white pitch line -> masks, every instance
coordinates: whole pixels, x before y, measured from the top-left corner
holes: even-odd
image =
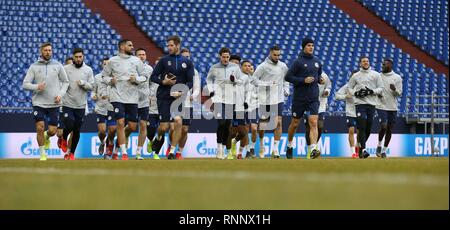
[[[296,174],[288,172],[260,172],[238,171],[156,171],[134,170],[93,169],[86,169],[80,168],[76,169],[46,168],[20,167],[1,167],[0,173],[16,173],[35,174],[58,175],[73,175],[96,176],[130,176],[153,177],[159,178],[163,177],[195,179],[224,179],[253,181],[277,181],[298,182],[305,181],[315,183],[325,183],[344,184],[348,183],[367,184],[371,184],[375,183],[379,184],[402,185],[415,185],[437,187],[449,187],[449,176],[426,174],[386,173],[381,173],[377,172],[371,173],[367,172],[363,173],[350,173],[326,172],[322,173],[316,172],[300,172]]]

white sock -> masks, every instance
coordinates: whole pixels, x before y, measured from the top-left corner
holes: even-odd
[[[120,147],[122,154],[123,156],[123,154],[127,154],[126,147],[126,145],[125,144],[121,144]]]
[[[182,153],[184,149],[184,147],[179,147],[178,151],[179,149],[179,153]]]
[[[356,150],[354,146],[352,146],[351,145],[350,150],[352,154],[356,153]]]
[[[274,151],[278,152],[279,146],[279,142],[280,141],[276,140],[274,142]]]
[[[378,145],[377,147],[381,147],[382,145],[382,141],[380,141],[379,140]]]
[[[382,147],[382,153],[386,153],[386,152],[388,148],[389,147]]]
[[[172,154],[175,152],[176,148],[176,146],[171,146],[170,149],[169,153],[173,153]]]
[[[239,151],[238,154],[242,154],[244,147],[239,147]]]
[[[288,147],[292,147],[292,142],[294,141],[288,141]]]
[[[307,152],[311,152],[312,147],[310,146],[312,145],[308,145],[307,148]]]
[[[253,148],[254,150],[255,143],[251,141],[250,144],[250,148]]]
[[[219,143],[217,145],[217,153],[222,153],[223,151],[223,144]]]
[[[40,155],[44,155],[45,153],[45,147],[43,146],[39,146],[39,149]]]
[[[141,155],[141,151],[142,147],[140,146],[138,146],[136,150],[136,155]]]
[[[264,146],[264,142],[262,138],[260,138],[260,142],[259,143],[260,147]]]

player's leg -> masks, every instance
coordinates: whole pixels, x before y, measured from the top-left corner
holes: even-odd
[[[83,123],[83,119],[85,112],[85,110],[83,109],[75,109],[73,110],[74,120],[74,124],[71,137],[72,140],[71,141],[69,156],[69,160],[75,160],[75,154],[77,146],[79,142],[80,134],[81,127]]]
[[[380,129],[378,133],[378,144],[376,150],[376,155],[377,157],[381,157],[382,148],[383,144],[382,142],[385,136],[387,127],[387,111],[383,110],[377,109],[377,113],[379,120],[380,125]]]
[[[74,109],[67,107],[63,107],[63,120],[64,126],[63,135],[63,139],[61,144],[61,148],[64,153],[65,151],[64,159],[69,160],[69,156],[70,150],[67,148],[71,148],[72,142],[68,142],[68,137],[73,131],[75,124],[75,120]],[[73,135],[72,133],[71,138],[71,140]]]
[[[114,139],[116,135],[117,125],[116,120],[114,117],[114,111],[108,111],[107,117],[106,120],[106,125],[108,129],[108,133],[107,140],[108,143],[107,154],[105,155],[105,159],[109,159],[113,157],[113,156],[117,159],[118,157],[116,153],[115,157],[113,154],[114,148]]]
[[[350,149],[350,151],[352,158],[357,158],[358,156],[358,155],[355,149],[355,141],[354,137],[356,122],[355,118],[351,117],[347,117],[346,124],[347,122],[348,132],[348,138]]]
[[[45,139],[44,135],[45,127],[45,121],[44,123],[45,117],[45,113],[43,108],[34,106],[33,109],[33,119],[35,120],[36,132],[36,137],[39,148],[40,156],[40,160],[43,161],[47,160],[47,156],[45,150]]]
[[[366,149],[366,137],[367,121],[366,123],[367,117],[367,112],[366,105],[355,105],[356,109],[357,117],[357,128],[358,130],[357,135],[357,139],[360,146],[359,145],[359,150],[358,155],[359,153],[359,158],[366,158],[368,157]]]
[[[396,121],[397,113],[396,111],[389,111],[388,114],[388,119],[384,146],[382,150],[381,156],[382,158],[386,158],[386,152],[388,148],[392,135],[392,131],[394,127]]]
[[[293,101],[291,110],[292,112],[292,116],[290,124],[288,128],[288,143],[286,151],[286,158],[288,159],[292,159],[293,157],[293,139],[297,129],[300,123],[300,119],[303,115],[306,110],[306,107],[301,103],[297,103]]]
[[[136,159],[141,160],[143,160],[143,158],[141,154],[144,143],[146,139],[147,133],[147,125],[149,118],[149,108],[147,107],[143,107],[145,108],[138,108],[139,128],[138,141],[138,145],[136,151]]]
[[[324,125],[325,113],[320,113],[318,119],[318,136],[317,141],[319,141],[321,137],[324,127]]]
[[[276,118],[276,127],[274,130],[274,148],[272,151],[272,157],[275,158],[279,159],[280,158],[279,147],[279,142],[281,138],[282,130],[282,117],[283,103],[279,103],[279,104],[272,106],[271,107],[271,116],[277,117]]]
[[[99,155],[103,155],[104,154],[105,146],[106,128],[106,116],[99,114],[97,114],[97,121],[98,137],[100,141],[100,144],[98,150]]]

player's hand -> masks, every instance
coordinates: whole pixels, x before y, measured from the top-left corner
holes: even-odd
[[[392,91],[396,91],[396,88],[394,84],[390,84],[390,88]]]
[[[109,97],[105,95],[100,98],[103,100],[107,100],[108,98]]]
[[[212,97],[214,97],[215,93],[213,90],[212,93],[211,91],[209,95],[210,99]]]
[[[180,91],[176,91],[174,92],[170,92],[170,96],[171,96],[175,98],[180,98],[178,97],[182,96],[182,92]]]
[[[320,77],[319,82],[319,84],[323,84],[321,85],[325,84],[325,79],[322,77]]]
[[[169,73],[170,74],[166,74],[163,81],[162,82],[163,86],[164,85],[170,86],[175,84],[176,82],[175,76],[174,75]]]
[[[313,82],[314,82],[314,77],[310,76],[305,78],[305,83],[309,84]]]
[[[328,97],[329,95],[329,91],[328,90],[324,90],[323,94],[322,92],[322,97]]]
[[[111,86],[115,86],[117,81],[116,77],[114,76],[113,75],[110,81]]]
[[[350,99],[354,97],[353,96],[351,93],[347,93],[346,98],[346,99]]]
[[[244,109],[247,110],[249,106],[248,107],[248,103],[245,102],[244,105]]]
[[[82,80],[78,80],[77,83],[78,86],[83,86],[84,85],[84,81]]]
[[[54,102],[57,104],[59,104],[61,101],[61,96],[57,96],[54,98]]]
[[[92,100],[97,101],[98,100],[98,96],[95,94],[94,94],[91,96]]]
[[[129,79],[129,82],[132,83],[137,83],[136,78],[134,75],[131,75]]]
[[[234,75],[230,75],[230,80],[231,82],[235,82],[235,76]]]
[[[365,89],[367,93],[367,95],[371,95],[374,94],[374,91],[366,86]]]
[[[38,84],[38,90],[41,91],[45,90],[46,86],[46,83],[44,82],[42,82]]]

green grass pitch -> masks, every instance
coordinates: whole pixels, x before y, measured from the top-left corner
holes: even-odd
[[[0,160],[0,209],[195,209],[370,209],[449,209],[449,161],[447,157],[432,157],[428,158],[350,159],[336,158],[281,160],[265,159],[241,160],[192,159],[177,160],[109,161],[97,159],[78,159],[74,161],[67,161],[51,159],[43,163],[38,160],[8,159]]]

